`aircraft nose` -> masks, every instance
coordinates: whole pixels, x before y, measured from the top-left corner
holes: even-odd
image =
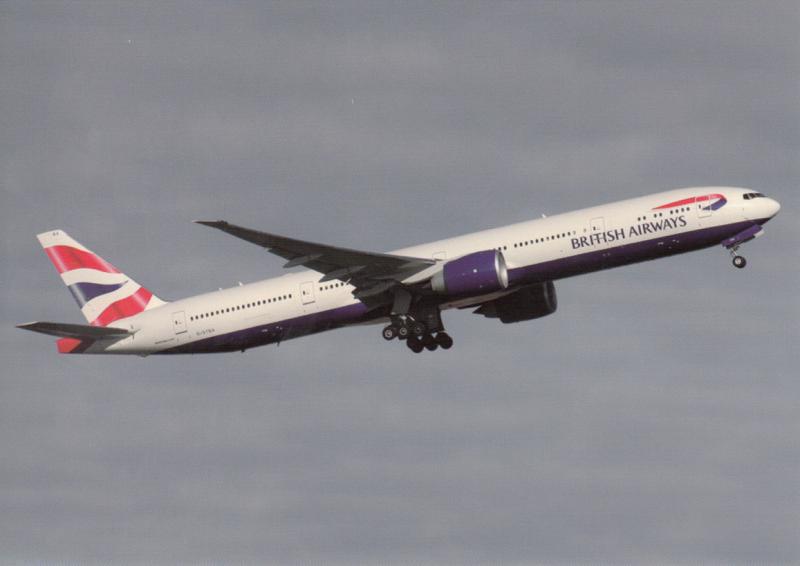
[[[767,204],[769,217],[774,217],[780,211],[781,207],[780,203],[778,201],[771,198],[766,198],[766,206]]]

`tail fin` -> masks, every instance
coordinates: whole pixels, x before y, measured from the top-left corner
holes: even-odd
[[[85,318],[91,325],[104,327],[117,320],[129,317],[149,309],[166,303],[113,266],[71,238],[65,231],[53,230],[37,235],[38,239],[78,304]]]

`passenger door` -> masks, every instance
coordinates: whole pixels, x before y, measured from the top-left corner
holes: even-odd
[[[184,311],[180,311],[172,313],[173,331],[176,336],[181,334],[187,332],[187,329],[185,313]]]
[[[712,214],[711,204],[713,199],[710,195],[697,197],[696,203],[697,207],[697,213],[699,218],[709,218]]]
[[[301,283],[300,290],[301,301],[303,305],[310,305],[315,302],[315,298],[314,289],[315,283],[312,281]]]

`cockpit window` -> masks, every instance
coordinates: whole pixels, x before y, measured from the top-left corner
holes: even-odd
[[[760,193],[747,193],[743,195],[744,200],[749,200],[757,198],[766,198],[764,194]]]

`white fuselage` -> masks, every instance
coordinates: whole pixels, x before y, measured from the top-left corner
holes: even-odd
[[[397,250],[393,254],[438,260],[436,265],[405,280],[408,285],[425,280],[446,261],[486,249],[499,249],[504,256],[510,276],[510,286],[501,295],[532,281],[551,280],[716,245],[748,224],[763,223],[777,213],[778,203],[768,198],[744,200],[745,189],[722,187],[705,187],[669,191],[524,222]],[[386,315],[369,314],[352,294],[353,288],[339,280],[320,283],[321,274],[313,271],[303,271],[236,287],[212,292],[172,302],[116,322],[114,326],[131,330],[133,335],[113,343],[96,343],[86,352],[147,354],[174,352],[230,351],[288,339],[340,326],[385,320]],[[694,202],[663,209],[657,207],[704,195],[724,194],[723,207],[708,211],[707,202]],[[445,309],[479,302],[489,296],[441,300],[440,308]],[[193,349],[191,344],[209,344],[208,349]],[[221,337],[231,337],[221,349]]]

